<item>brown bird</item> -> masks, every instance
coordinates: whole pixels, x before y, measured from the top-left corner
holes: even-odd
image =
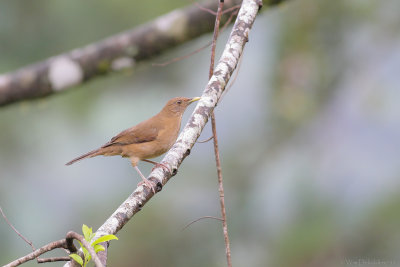
[[[114,137],[108,142],[99,148],[78,157],[65,164],[70,165],[83,159],[101,155],[106,156],[111,156],[118,155],[129,158],[133,167],[136,169],[145,184],[155,193],[154,186],[150,181],[146,179],[137,166],[139,161],[145,161],[157,165],[160,163],[149,160],[147,160],[161,155],[168,151],[175,142],[178,136],[181,124],[182,115],[186,109],[191,103],[200,99],[199,97],[192,98],[180,97],[176,97],[169,100],[160,112],[151,118],[123,131]],[[169,170],[165,165],[160,164]]]

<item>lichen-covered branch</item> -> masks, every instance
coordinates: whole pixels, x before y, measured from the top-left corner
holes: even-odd
[[[157,167],[150,173],[149,178],[156,183],[159,191],[177,171],[184,158],[189,155],[192,148],[207,122],[210,115],[216,106],[230,78],[238,63],[245,45],[248,40],[248,35],[255,19],[257,13],[262,3],[261,1],[251,0],[244,0],[229,39],[226,45],[222,55],[214,71],[214,73],[203,92],[202,97],[174,145],[161,162],[172,170],[172,174],[163,168]],[[101,236],[109,234],[116,234],[146,203],[154,195],[151,190],[141,185],[131,194],[97,231],[95,239]]]
[[[207,9],[216,10],[219,1],[208,1],[200,4],[206,9],[199,8],[196,4],[182,9],[175,10],[148,23],[100,41],[48,59],[25,67],[13,72],[0,75],[0,106],[23,100],[46,96],[69,88],[90,80],[98,76],[126,68],[131,68],[139,62],[149,59],[169,49],[213,30],[215,16],[204,10]],[[232,0],[225,3],[225,10],[241,3],[241,0]],[[273,5],[285,0],[265,0],[265,5]],[[230,14],[226,14],[220,19],[223,24]]]

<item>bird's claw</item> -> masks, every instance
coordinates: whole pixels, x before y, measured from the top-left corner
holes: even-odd
[[[144,179],[140,182],[139,182],[137,186],[142,186],[142,185],[146,186],[151,189],[154,194],[156,193],[156,189],[157,185],[156,183],[152,181],[147,179]]]
[[[155,168],[160,167],[164,168],[165,169],[171,174],[172,174],[172,173],[169,167],[162,163],[159,163],[155,164],[155,165],[152,169],[151,171],[154,171]]]

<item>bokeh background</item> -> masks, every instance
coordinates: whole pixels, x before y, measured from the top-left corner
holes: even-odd
[[[400,103],[400,2],[396,0],[293,0],[272,9],[266,8],[257,18],[244,53],[237,79],[216,110],[232,252],[234,266],[400,266]],[[0,109],[0,204],[14,226],[38,247],[64,237],[68,230],[80,231],[83,223],[97,229],[103,222],[135,188],[139,178],[126,159],[97,157],[69,167],[64,165],[67,161],[104,143],[117,133],[158,112],[163,104],[172,96],[199,96],[208,80],[209,49],[166,67],[153,67],[150,63],[161,62],[191,52],[209,41],[212,35],[206,35],[126,72],[106,76],[54,96],[10,105]],[[109,251],[109,266],[225,266],[224,244],[220,222],[212,220],[203,220],[182,231],[187,223],[202,216],[219,216],[219,202],[212,142],[196,145],[174,178],[118,233],[119,241],[113,242]],[[11,71],[39,60],[79,47],[140,24],[190,2],[180,0],[151,2],[121,0],[115,1],[98,0],[40,1],[4,0],[0,4],[0,73]],[[30,252],[30,248],[0,219],[0,264],[5,264]],[[218,52],[222,49],[228,35],[228,30],[219,39]],[[140,167],[144,173],[149,173],[151,166],[144,162]],[[206,139],[212,134],[208,125],[201,138]],[[185,122],[194,107],[190,107],[183,118]],[[23,266],[36,266],[36,261]],[[59,252],[49,255],[64,255]],[[60,266],[56,263],[45,266]]]

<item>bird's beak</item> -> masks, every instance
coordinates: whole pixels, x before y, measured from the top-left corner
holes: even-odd
[[[196,97],[192,98],[189,102],[190,103],[197,101],[201,99],[200,97]]]

